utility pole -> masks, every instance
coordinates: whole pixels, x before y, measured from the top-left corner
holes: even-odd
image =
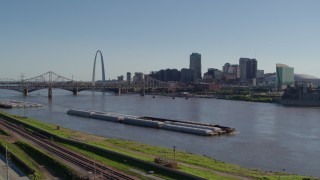
[[[24,99],[24,104],[23,109],[24,107],[24,113],[23,117],[26,118],[27,116],[27,110],[26,106],[27,96],[25,96]]]
[[[282,171],[283,174],[285,171],[285,169],[280,170]],[[280,174],[279,172],[278,180],[280,180]]]
[[[94,180],[95,180],[96,176],[96,172],[95,163],[95,156],[93,156],[94,163],[93,161],[94,165],[93,163],[94,167]]]
[[[176,162],[175,151],[176,151],[176,147],[174,146],[173,145],[174,158],[174,162]]]
[[[7,175],[7,180],[9,180],[9,154],[8,149],[6,144],[6,161]]]

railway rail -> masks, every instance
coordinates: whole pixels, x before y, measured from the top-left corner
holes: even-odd
[[[137,179],[132,177],[107,166],[99,162],[97,162],[89,158],[85,157],[55,143],[35,133],[31,133],[24,128],[12,123],[0,119],[0,124],[13,132],[18,134],[24,138],[35,143],[53,154],[75,165],[84,169],[84,170],[93,172],[95,177],[98,178],[114,180],[134,180]],[[96,175],[96,174],[100,176],[98,177]]]

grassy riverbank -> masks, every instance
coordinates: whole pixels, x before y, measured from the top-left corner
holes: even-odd
[[[232,100],[244,101],[253,102],[259,102],[272,103],[274,102],[273,98],[265,97],[257,97],[242,95],[232,95],[234,96],[230,96],[225,99]]]
[[[45,179],[44,176],[36,162],[24,151],[18,146],[14,143],[10,143],[5,139],[0,139],[0,146],[2,150],[2,153],[5,153],[5,148],[7,147],[11,155],[15,157],[16,158],[12,159],[16,164],[22,163],[26,165],[32,172],[27,172],[30,179]],[[21,167],[23,170],[27,171],[29,170],[24,169]],[[18,162],[18,158],[19,160],[21,162]]]
[[[12,117],[36,127],[59,136],[70,139],[79,141],[123,154],[153,163],[154,157],[158,157],[165,156],[173,159],[173,150],[166,148],[154,146],[126,140],[105,138],[67,129],[62,127],[58,130],[56,125],[45,123],[28,118],[23,118],[0,112],[0,114],[7,116]],[[278,179],[280,175],[282,179],[308,179],[306,178],[314,179],[314,178],[296,175],[286,174],[287,173],[268,172],[252,169],[243,168],[237,165],[230,164],[215,160],[211,158],[199,155],[192,154],[187,152],[178,150],[176,153],[176,158],[180,171],[188,173],[208,179],[240,179],[243,177],[248,177],[254,179]],[[80,149],[69,144],[63,144],[74,150],[95,158],[97,160],[124,171],[133,175],[132,168],[137,168],[132,166],[127,165],[126,162],[118,162],[101,157],[93,152],[87,151],[85,147]],[[170,178],[162,176],[165,180]],[[140,176],[143,180],[144,176]]]

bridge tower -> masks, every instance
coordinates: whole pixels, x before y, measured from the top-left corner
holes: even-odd
[[[99,50],[98,50],[95,55],[93,70],[92,83],[93,87],[95,84],[95,73],[96,59],[99,52],[100,55],[102,70],[102,81],[105,81],[105,73],[104,64],[102,52]]]
[[[144,97],[145,95],[145,76],[142,74],[141,78],[143,83],[142,82],[142,86],[140,90],[140,96]]]
[[[23,94],[24,96],[28,96],[29,92],[28,93],[28,88],[26,86],[23,90]]]

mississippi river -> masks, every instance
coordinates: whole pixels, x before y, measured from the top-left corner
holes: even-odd
[[[226,162],[237,164],[246,167],[260,169],[268,171],[279,171],[283,169],[287,172],[320,177],[320,108],[308,108],[286,107],[275,104],[243,102],[214,99],[194,98],[185,99],[157,96],[153,98],[149,96],[141,97],[137,95],[124,95],[116,96],[112,93],[92,92],[86,91],[80,92],[78,96],[73,96],[71,92],[60,90],[53,90],[53,98],[50,102],[47,97],[47,90],[33,91],[25,100],[30,102],[43,104],[42,108],[17,109],[4,110],[10,113],[27,116],[41,121],[55,124],[72,129],[107,137],[126,139],[159,146],[171,148],[175,146],[180,150],[207,156]],[[139,127],[66,115],[67,109],[86,109],[121,113],[131,115],[139,115],[182,120],[189,120],[217,124],[236,128],[236,135],[207,137],[186,134],[156,129]],[[24,100],[22,94],[14,91],[0,90],[0,99]]]

